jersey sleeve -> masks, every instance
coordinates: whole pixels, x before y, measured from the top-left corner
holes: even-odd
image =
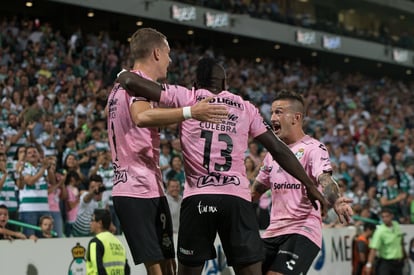
[[[129,108],[134,102],[139,101],[145,101],[149,102],[149,100],[143,97],[137,97],[131,96],[127,93],[125,89],[124,90],[120,84],[118,84],[114,86],[111,92],[111,94],[114,93],[121,91],[124,95],[126,99],[126,103],[127,101],[128,103]]]
[[[127,100],[126,101],[128,102],[129,108],[134,102],[141,101],[150,102],[149,100],[143,97],[138,97],[130,96],[125,90],[125,95],[127,98]]]
[[[172,85],[166,84],[167,85],[163,85],[163,89],[161,93],[160,101],[159,102],[161,107],[180,107],[189,106],[193,105],[196,101],[194,97],[194,92],[191,90],[181,86],[176,85]]]
[[[330,160],[328,151],[325,146],[324,144],[320,143],[318,145],[314,147],[312,151],[310,153],[312,160],[310,163],[312,164],[311,171],[313,176],[314,176],[316,180],[321,174],[332,171],[332,168]]]
[[[250,122],[250,130],[249,135],[254,138],[266,132],[267,130],[263,117],[260,114],[257,108],[252,104],[248,102],[248,104],[246,104],[246,108],[248,108],[251,119]]]

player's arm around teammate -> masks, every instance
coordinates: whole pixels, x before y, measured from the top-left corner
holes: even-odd
[[[209,104],[210,98],[206,98],[193,106],[181,108],[152,108],[149,102],[143,101],[138,101],[131,105],[131,115],[134,122],[138,127],[157,127],[179,122],[183,121],[188,118],[193,118],[200,121],[206,121],[214,123],[217,123],[223,120],[227,115],[227,109],[225,106],[221,106]]]
[[[259,142],[263,144],[272,155],[277,162],[289,173],[293,175],[304,184],[307,190],[308,197],[316,209],[318,208],[316,201],[319,201],[321,205],[321,210],[324,215],[326,213],[327,203],[325,199],[318,190],[313,182],[307,175],[303,168],[296,158],[292,157],[292,153],[283,141],[281,141],[270,129],[256,138]],[[136,74],[128,71],[122,71],[119,75],[117,80],[125,90],[132,95],[137,96],[145,96],[145,98],[158,102],[161,97],[161,93],[163,90],[163,86],[143,78]],[[221,115],[220,113],[217,117],[213,118],[219,121]],[[193,107],[192,114],[194,118],[196,113]]]
[[[131,106],[131,114],[134,121],[139,127],[147,127],[162,126],[183,121],[188,118],[193,118],[197,120],[215,123],[220,122],[227,116],[227,108],[223,106],[209,104],[211,98],[207,98],[192,106],[181,108],[152,108],[148,102],[138,101]],[[117,80],[131,95],[138,96],[143,96],[152,101],[159,102],[161,96],[162,86],[155,82],[143,78],[134,73],[127,71],[121,71]],[[177,122],[177,119],[182,115],[182,120]]]

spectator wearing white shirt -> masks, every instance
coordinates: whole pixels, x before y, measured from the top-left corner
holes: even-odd
[[[170,163],[172,155],[171,154],[171,146],[169,142],[166,142],[160,145],[161,148],[160,153],[159,165],[162,173],[164,183],[166,183],[167,182],[166,175],[170,168],[171,168]]]
[[[358,143],[357,146],[357,152],[355,156],[355,167],[360,171],[364,178],[364,180],[367,186],[370,184],[370,178],[371,174],[374,170],[374,168],[373,163],[371,158],[367,153],[367,148],[365,144],[363,143]]]
[[[80,198],[80,202],[76,220],[73,225],[73,230],[72,232],[74,236],[91,236],[90,228],[90,224],[94,210],[99,208],[104,209],[108,209],[108,200],[102,197],[105,190],[103,183],[102,177],[98,175],[94,175],[89,178],[89,186],[88,191],[83,193]]]
[[[385,170],[388,169],[390,174],[391,175],[395,175],[395,171],[393,166],[391,162],[392,160],[391,154],[385,153],[382,156],[381,161],[376,167],[376,174],[378,178],[382,178]]]
[[[43,130],[40,134],[36,141],[41,147],[43,152],[44,157],[53,156],[57,156],[58,152],[57,150],[56,143],[59,139],[60,138],[56,130],[57,130],[53,125],[53,119],[50,117],[46,117],[43,121]]]
[[[180,182],[176,179],[173,178],[168,180],[167,184],[166,195],[171,214],[172,221],[173,227],[173,231],[174,233],[178,233],[179,225],[180,213],[181,201],[182,203],[181,189]]]

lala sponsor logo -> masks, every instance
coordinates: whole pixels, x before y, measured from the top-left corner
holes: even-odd
[[[201,188],[209,186],[223,186],[231,184],[236,185],[240,185],[240,181],[238,177],[234,176],[226,176],[216,173],[212,173],[207,176],[199,177],[197,181],[197,187]]]

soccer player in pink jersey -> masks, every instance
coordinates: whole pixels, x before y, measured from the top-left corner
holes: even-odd
[[[194,90],[174,85],[159,85],[146,80],[131,72],[123,72],[117,80],[131,93],[147,97],[169,107],[176,107],[194,104],[213,95],[212,103],[220,104],[228,108],[228,116],[219,123],[200,122],[189,119],[180,124],[182,146],[185,165],[186,180],[181,208],[178,242],[178,257],[179,263],[178,274],[183,275],[197,275],[201,273],[205,261],[216,257],[214,241],[218,232],[221,240],[228,264],[234,268],[236,275],[260,274],[264,251],[255,214],[251,202],[250,182],[247,178],[244,163],[244,154],[247,148],[250,135],[263,144],[281,165],[306,185],[310,198],[305,201],[311,209],[318,199],[325,207],[325,200],[315,186],[289,148],[266,127],[256,107],[249,102],[225,90],[226,78],[223,67],[210,57],[199,60],[196,72],[196,84]]]
[[[118,216],[135,264],[144,263],[149,275],[176,274],[175,253],[172,235],[172,222],[167,200],[165,196],[161,173],[159,166],[159,158],[160,138],[157,126],[180,122],[184,120],[190,113],[193,117],[206,123],[213,123],[227,116],[227,107],[209,104],[207,99],[191,107],[171,109],[165,109],[157,108],[157,103],[141,98],[131,96],[119,85],[115,85],[108,98],[107,110],[108,114],[108,133],[114,170],[113,188],[112,192],[115,210]],[[169,54],[170,50],[166,37],[154,29],[148,28],[141,28],[132,37],[130,45],[132,54],[135,60],[133,70],[144,77],[155,81],[161,78],[165,78],[170,60]]]
[[[270,224],[262,236],[265,244],[266,256],[262,269],[264,274],[268,275],[285,274],[306,274],[312,262],[319,252],[322,242],[322,223],[321,212],[309,207],[308,196],[302,185],[275,161],[270,154],[267,154],[257,177],[252,187],[253,199],[257,199],[268,189],[272,189],[272,205],[270,217]],[[325,145],[304,133],[302,126],[305,110],[304,100],[299,94],[289,91],[281,91],[276,97],[272,104],[272,113],[271,120],[275,134],[286,143],[303,166],[308,175],[312,178],[318,187],[324,194],[330,204],[335,210],[342,222],[348,222],[353,213],[350,204],[352,200],[342,197],[338,186],[331,175],[332,170],[329,155]]]

